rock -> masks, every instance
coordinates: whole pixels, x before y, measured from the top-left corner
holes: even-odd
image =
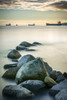
[[[37,51],[34,49],[28,49],[25,51]]]
[[[17,66],[17,63],[13,64],[8,64],[4,65],[4,69],[7,69],[12,68]]]
[[[17,67],[13,68],[10,68],[6,71],[2,77],[4,78],[11,79],[15,79],[16,74],[19,68]]]
[[[67,100],[67,89],[65,89],[61,90],[55,97],[55,100]]]
[[[13,49],[8,55],[8,58],[17,59],[21,57],[21,55],[17,50]]]
[[[48,73],[51,74],[49,73],[53,70],[52,69],[48,64],[47,62],[44,62],[44,64]]]
[[[16,50],[26,50],[28,49],[24,46],[19,45],[19,46],[16,47]]]
[[[40,80],[28,80],[26,81],[25,81],[20,84],[19,85],[28,89],[33,92],[39,91],[41,89],[46,87],[44,86],[46,86],[44,82]]]
[[[63,74],[66,79],[67,77],[67,73],[65,71]]]
[[[42,44],[38,42],[33,42],[32,44],[33,46],[40,45]]]
[[[19,83],[20,83],[26,80],[44,80],[45,76],[47,76],[48,72],[46,70],[43,60],[41,58],[37,58],[33,60],[28,62],[28,63],[25,64],[21,66],[21,67],[18,71],[16,75],[16,82]]]
[[[62,74],[58,76],[56,80],[56,82],[59,82],[64,80],[66,78],[62,75],[64,74]]]
[[[24,41],[19,45],[23,46],[28,47],[32,46],[32,44],[28,42]]]
[[[49,87],[53,87],[52,86],[57,84],[53,79],[48,76],[46,76],[44,80],[44,81]]]
[[[33,97],[34,95],[31,91],[21,86],[15,85],[10,85],[6,86],[3,90],[2,94],[4,94],[2,95],[7,97],[8,95],[9,97],[22,98]]]
[[[50,77],[54,79],[55,81],[59,75],[61,75],[63,74],[59,71],[52,70],[50,73]]]
[[[56,85],[55,85],[51,88],[49,92],[51,95],[55,95],[60,91],[63,89],[66,89],[67,87],[67,79],[65,79],[65,80],[61,82]]]
[[[17,62],[17,67],[19,67],[19,68],[24,64],[30,61],[35,59],[35,57],[29,54],[24,56],[19,60],[18,64]]]

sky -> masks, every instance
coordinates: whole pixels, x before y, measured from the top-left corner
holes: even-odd
[[[37,25],[45,25],[47,23],[57,23],[59,21],[63,22],[67,22],[67,0],[0,0],[0,25],[4,25],[10,23],[13,25],[17,25],[15,24],[22,25],[32,24],[35,23]]]

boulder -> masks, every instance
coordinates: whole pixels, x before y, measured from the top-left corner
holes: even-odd
[[[3,96],[7,96],[6,97],[8,96],[14,98],[12,97],[18,98],[22,98],[33,97],[34,95],[31,91],[21,86],[15,85],[9,85],[5,87],[2,92]]]
[[[61,90],[55,97],[55,100],[67,100],[67,89],[65,89]]]
[[[32,44],[28,42],[24,41],[23,42],[19,44],[22,46],[28,47],[32,46]]]
[[[35,59],[35,57],[29,54],[28,55],[24,55],[19,61],[17,64],[17,68],[18,66],[19,68],[24,64],[30,61]]]
[[[17,63],[13,64],[8,64],[4,65],[4,69],[7,69],[12,68],[17,66]]]
[[[39,91],[41,89],[46,87],[44,86],[46,86],[44,82],[40,80],[28,80],[26,81],[25,81],[20,84],[19,85],[28,89],[33,92]]]
[[[42,44],[38,42],[33,42],[32,44],[33,46],[40,45]]]
[[[44,62],[44,64],[48,73],[50,74],[53,69],[49,66],[47,62]]]
[[[6,71],[2,77],[4,78],[11,79],[15,79],[16,74],[19,68],[17,67],[13,67],[15,68],[10,68]]]
[[[66,89],[67,87],[67,79],[65,79],[65,80],[61,82],[56,85],[55,85],[51,88],[49,92],[51,95],[55,95],[60,91],[63,89]]]
[[[52,87],[52,86],[57,84],[53,79],[48,76],[46,76],[44,80],[44,82],[48,85],[46,86]]]
[[[56,80],[56,82],[60,82],[64,80],[66,78],[62,75],[64,74],[62,74],[58,76]]]
[[[63,74],[59,71],[52,70],[50,73],[50,77],[54,79],[55,81],[59,75],[61,75]]]
[[[67,73],[65,71],[63,74],[66,79],[67,77]]]
[[[17,59],[21,57],[21,55],[17,50],[13,49],[8,55],[8,58]]]
[[[16,47],[16,50],[26,50],[28,49],[24,46],[19,45],[19,46]]]
[[[20,83],[26,80],[44,80],[45,76],[47,76],[48,72],[46,70],[43,60],[41,58],[37,58],[33,60],[28,62],[28,63],[25,64],[21,66],[21,67],[18,71],[16,75],[16,82],[19,83]]]

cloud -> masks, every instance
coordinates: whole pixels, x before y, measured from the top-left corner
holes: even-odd
[[[67,0],[0,0],[0,9],[27,9],[38,10],[42,11],[49,10],[53,10],[55,9],[59,10],[57,9],[63,10],[67,10]]]
[[[55,7],[55,8],[63,10],[61,9],[66,10],[67,10],[67,1],[59,1],[61,2],[57,2],[50,5],[51,6]]]

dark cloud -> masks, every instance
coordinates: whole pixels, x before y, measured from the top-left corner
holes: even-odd
[[[51,6],[53,6],[59,9],[66,9],[67,11],[67,1],[60,1],[62,2],[57,2],[50,5]]]

